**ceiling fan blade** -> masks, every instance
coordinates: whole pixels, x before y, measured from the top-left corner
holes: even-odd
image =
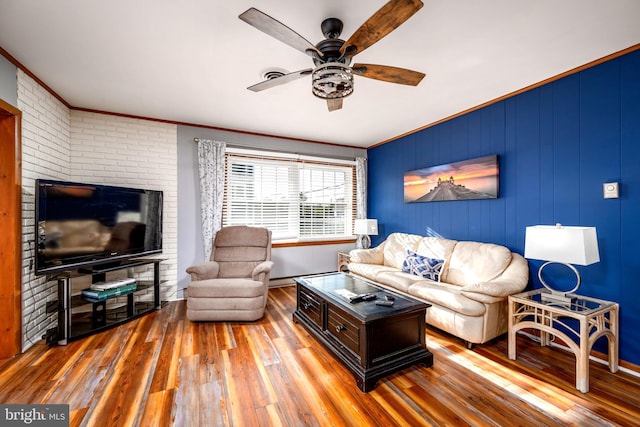
[[[351,57],[363,51],[381,39],[402,24],[424,6],[421,0],[391,0],[381,8],[356,30],[352,36],[341,47],[340,52],[346,56]]]
[[[311,74],[312,69],[306,69],[286,74],[279,77],[274,77],[248,87],[248,89],[252,91],[257,92],[277,86],[278,86]]]
[[[282,23],[268,15],[252,7],[238,16],[240,19],[259,30],[308,55],[312,56],[317,55],[321,58],[323,55],[317,48],[303,37]]]
[[[334,111],[342,108],[343,100],[343,98],[334,98],[330,99],[327,99],[327,105],[329,112]]]
[[[371,64],[354,64],[352,67],[353,72],[361,76],[373,79],[394,83],[415,86],[417,86],[425,76],[425,74],[420,72],[415,71],[402,68],[381,65]]]

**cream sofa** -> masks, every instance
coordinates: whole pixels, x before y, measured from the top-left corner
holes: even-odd
[[[507,296],[524,291],[528,283],[529,271],[527,262],[522,256],[496,244],[452,240],[401,233],[393,233],[380,245],[371,249],[355,249],[350,252],[349,272],[379,284],[385,287],[427,302],[432,305],[427,310],[426,323],[462,338],[469,345],[484,343],[506,332],[508,311]],[[438,264],[437,260],[443,260],[438,280],[431,280],[403,270],[403,263],[407,271],[414,270],[416,256],[412,255],[407,263],[408,251],[414,252],[421,261],[423,257],[430,258],[431,263]]]

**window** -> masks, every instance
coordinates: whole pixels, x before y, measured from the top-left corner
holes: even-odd
[[[352,222],[355,215],[355,166],[353,162],[274,154],[258,154],[229,148],[226,153],[225,188],[223,207],[223,226],[242,224],[267,227],[271,230],[274,241],[297,241],[351,238]]]

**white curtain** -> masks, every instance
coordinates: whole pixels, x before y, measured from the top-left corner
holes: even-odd
[[[356,219],[363,219],[367,218],[367,157],[357,157],[356,160],[356,201],[357,205],[356,208]]]
[[[209,260],[211,254],[214,234],[222,227],[222,212],[224,188],[224,178],[225,154],[226,142],[198,139],[198,156],[200,187],[202,234],[203,239],[205,260]]]

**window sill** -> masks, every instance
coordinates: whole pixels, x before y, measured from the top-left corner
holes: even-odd
[[[356,239],[354,238],[346,238],[344,239],[324,240],[302,241],[288,241],[276,242],[272,243],[272,248],[294,247],[301,246],[314,246],[329,245],[344,244],[355,243]]]

